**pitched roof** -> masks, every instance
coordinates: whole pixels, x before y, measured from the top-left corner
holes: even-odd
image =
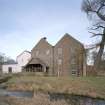
[[[39,58],[31,58],[31,59],[26,65],[26,66],[32,64],[37,64],[48,65]]]
[[[65,33],[63,37],[57,42],[55,46],[62,40],[65,38],[69,38],[72,39],[77,43],[84,47],[84,45],[79,41],[70,35],[71,34]]]
[[[32,52],[25,50],[17,56],[17,58],[23,54],[25,52],[29,53],[30,54]]]
[[[12,65],[19,64],[17,62],[4,62],[3,65]]]
[[[31,51],[39,45],[41,45],[39,44],[43,42],[46,43],[50,46],[52,46],[46,39],[48,38],[44,37],[42,38],[41,38],[39,42],[33,47]]]

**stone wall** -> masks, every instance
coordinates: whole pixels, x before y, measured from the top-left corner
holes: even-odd
[[[45,38],[42,38],[37,45],[33,48],[31,52],[32,58],[38,58],[44,62],[49,68],[49,74],[52,74],[53,70],[53,46],[48,43]]]
[[[55,45],[54,50],[54,66],[55,74],[58,75],[66,76],[67,75],[82,75],[83,73],[82,74],[83,70],[83,63],[84,61],[83,62],[84,57],[83,59],[84,55],[83,57],[84,53],[84,47],[81,45],[83,44],[81,44],[67,34]]]
[[[84,51],[85,53],[83,45],[78,41],[69,35],[67,34],[66,33],[62,39],[61,37],[61,40],[54,46],[50,45],[46,40],[46,38],[42,38],[34,48],[32,49],[31,54],[32,58],[39,58],[48,65],[49,69],[49,73],[53,75],[59,76],[76,75],[76,76],[79,75],[83,75],[83,69],[84,55]]]

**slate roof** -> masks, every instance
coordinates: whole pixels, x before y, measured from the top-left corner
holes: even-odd
[[[40,58],[31,58],[31,60],[25,65],[27,66],[31,64],[41,64],[46,66],[47,64],[43,62]]]

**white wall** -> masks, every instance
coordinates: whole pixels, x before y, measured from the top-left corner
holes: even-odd
[[[23,53],[18,56],[16,62],[17,60],[18,65],[18,69],[21,71],[22,71],[22,67],[23,67],[28,63],[31,58],[31,54],[28,52],[24,51]]]
[[[25,51],[18,56],[17,57],[16,62],[17,60],[17,64],[12,64],[2,65],[2,72],[4,73],[8,73],[8,70],[10,66],[12,69],[12,73],[15,73],[22,72],[22,67],[23,67],[28,63],[31,58],[31,54],[29,52]]]
[[[9,67],[13,68],[12,69],[12,73],[16,73],[21,72],[18,68],[18,65],[16,64],[10,64],[6,65],[2,65],[2,72],[5,73],[9,73]]]
[[[19,66],[25,66],[29,61],[31,57],[31,54],[27,52],[24,52],[16,58],[18,59],[16,60]]]

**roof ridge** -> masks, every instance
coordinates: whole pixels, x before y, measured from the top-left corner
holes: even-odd
[[[83,43],[82,43],[78,40],[69,34],[67,33],[66,33],[62,36],[64,37],[60,37],[62,38],[54,45],[56,46],[60,41],[66,37],[72,38],[74,40],[81,45],[84,46]]]

